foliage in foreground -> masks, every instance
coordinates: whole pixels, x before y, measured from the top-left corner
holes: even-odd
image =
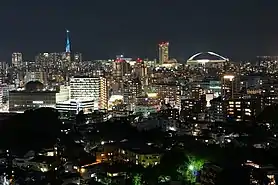
[[[133,181],[133,185],[141,185],[142,177],[142,175],[140,174],[136,174],[135,176],[134,174]]]
[[[188,161],[187,161],[180,165],[177,171],[181,176],[182,180],[187,181],[191,183],[195,183],[196,182],[196,178],[201,169],[202,169],[205,162],[205,160],[201,159],[197,159],[196,157],[192,156],[188,156]]]

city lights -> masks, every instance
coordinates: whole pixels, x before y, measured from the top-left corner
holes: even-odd
[[[135,185],[164,184],[247,184],[257,185],[264,184],[276,185],[278,146],[278,56],[251,56],[252,52],[268,53],[277,51],[274,35],[266,33],[270,31],[275,33],[276,24],[250,26],[255,23],[264,23],[265,17],[274,16],[271,20],[276,20],[277,15],[260,16],[252,14],[249,9],[255,8],[257,14],[275,11],[275,3],[264,10],[256,7],[258,3],[240,5],[246,14],[252,19],[260,17],[260,21],[251,21],[239,16],[227,6],[223,9],[229,13],[221,13],[218,17],[224,29],[219,29],[219,26],[209,25],[209,29],[198,40],[200,25],[196,27],[196,16],[187,16],[196,12],[188,11],[179,15],[182,22],[173,19],[175,13],[182,12],[184,6],[189,10],[191,2],[184,4],[180,0],[172,6],[181,3],[182,6],[173,8],[157,2],[154,6],[137,7],[140,13],[126,3],[108,3],[98,6],[99,11],[92,10],[93,5],[80,7],[78,2],[75,7],[70,3],[48,3],[50,6],[29,6],[20,7],[16,4],[2,7],[4,14],[15,16],[2,16],[4,23],[11,23],[25,29],[18,30],[8,24],[3,24],[1,43],[0,78],[0,170],[0,184],[102,184],[106,185],[128,183]],[[263,35],[254,27],[262,27],[266,36],[273,43],[268,43],[260,37],[249,40],[253,35]],[[212,19],[211,14],[198,10],[198,15],[207,25]],[[21,9],[33,15],[24,18],[25,14],[13,12]],[[53,11],[55,16],[42,16],[46,12]],[[211,1],[204,6],[206,10],[211,10]],[[72,11],[55,11],[57,10],[75,10],[73,15],[64,14]],[[66,24],[71,25],[70,31],[60,26]],[[102,12],[106,15],[91,19]],[[134,28],[134,23],[139,23],[141,28]],[[9,7],[13,7],[12,13],[8,13]],[[214,48],[215,52],[203,49]],[[215,10],[221,6],[216,3]],[[157,12],[164,13],[155,17]],[[24,40],[18,35],[25,35]],[[220,48],[228,45],[232,47]]]

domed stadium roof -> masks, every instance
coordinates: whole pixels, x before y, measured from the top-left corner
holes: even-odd
[[[25,89],[27,91],[39,91],[43,90],[44,86],[41,82],[37,81],[31,81],[27,83],[26,82]]]
[[[201,52],[199,53],[198,53],[192,56],[187,60],[191,61],[194,60],[196,61],[201,60],[216,61],[228,61],[228,59],[220,55],[213,52]]]

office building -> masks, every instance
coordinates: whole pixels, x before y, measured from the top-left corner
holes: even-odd
[[[77,65],[78,64],[82,63],[82,54],[80,53],[75,53],[74,56],[74,61]]]
[[[127,63],[127,61],[121,58],[117,58],[113,63],[112,70],[112,75],[114,79],[118,81],[118,80],[122,80],[123,78],[126,74],[130,74],[131,72],[131,68],[129,63]]]
[[[136,100],[137,97],[141,96],[142,92],[142,86],[140,80],[138,78],[127,81],[124,84],[124,102],[127,106],[128,104],[128,109],[131,110],[133,110],[135,106]]]
[[[168,104],[172,106],[172,107],[179,108],[181,107],[181,87],[179,85],[173,84],[169,84],[169,83],[167,84],[155,84],[154,87],[157,90],[158,96],[162,102],[163,101],[166,104]]]
[[[163,42],[159,44],[159,63],[160,65],[166,63],[169,59],[169,42]]]
[[[240,90],[240,82],[238,76],[228,74],[223,76],[221,80],[221,94],[223,98],[223,99],[227,99],[234,98],[238,97],[238,94]]]
[[[30,109],[34,109],[42,107],[50,107],[55,108],[56,103],[59,102],[67,100],[69,98],[69,91],[66,91],[67,87],[60,87],[60,89],[46,89],[43,84],[37,81],[31,81],[26,84],[24,89],[17,90],[11,91],[9,93],[9,111],[24,111]]]
[[[13,53],[12,56],[12,66],[18,68],[22,67],[23,63],[23,60],[22,53]]]
[[[90,99],[88,100],[70,100],[59,102],[56,103],[56,108],[60,114],[61,114],[66,117],[71,117],[71,116],[75,117],[81,110],[82,112],[83,110],[84,114],[89,113],[94,111],[94,100]]]
[[[70,95],[71,99],[79,100],[86,99],[90,99],[94,100],[95,104],[95,109],[107,109],[108,99],[107,82],[106,78],[102,77],[74,77],[70,79]]]

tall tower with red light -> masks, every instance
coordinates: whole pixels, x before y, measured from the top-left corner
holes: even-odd
[[[147,73],[147,69],[145,65],[143,60],[141,58],[137,58],[134,68],[134,69],[136,76],[140,78],[140,79],[146,77]]]
[[[167,62],[168,62],[169,58],[169,42],[163,42],[159,44],[159,64],[163,64]]]
[[[124,64],[122,63],[126,62],[120,58],[117,58],[113,63],[113,69],[112,74],[115,80],[116,79],[122,79],[124,73],[123,70],[123,66]]]
[[[112,75],[114,78],[115,79],[122,80],[123,78],[126,74],[130,74],[130,65],[127,61],[122,58],[117,58],[113,63],[113,68]]]

